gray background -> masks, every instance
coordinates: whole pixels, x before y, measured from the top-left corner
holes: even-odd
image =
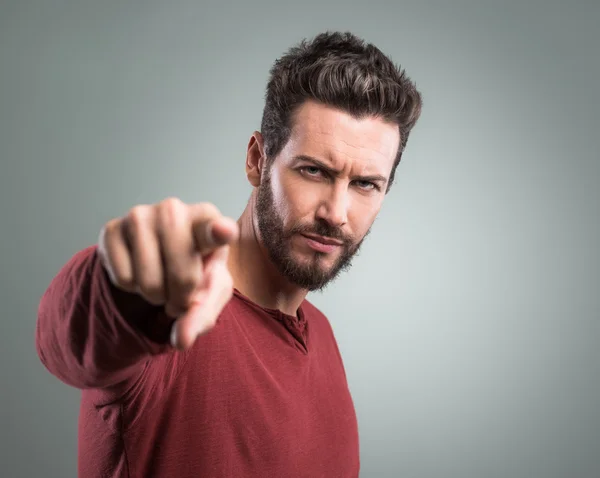
[[[423,93],[426,105],[378,221],[353,269],[322,294],[310,297],[330,318],[342,349],[359,418],[363,476],[419,478],[590,478],[600,476],[600,178],[599,137],[600,10],[598,1],[369,1],[354,5],[339,1],[270,2],[2,1],[0,13],[0,246],[2,326],[0,337],[2,477],[76,476],[76,430],[79,394],[44,371],[33,347],[38,300],[56,271],[78,250],[95,242],[102,223],[136,204],[175,195],[187,201],[211,201],[233,218],[240,214],[250,191],[244,172],[245,147],[251,132],[259,128],[266,75],[273,60],[297,40],[327,29],[350,30],[375,43],[406,68]]]

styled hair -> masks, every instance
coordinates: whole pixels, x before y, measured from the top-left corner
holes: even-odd
[[[393,61],[372,44],[368,43],[349,32],[324,32],[309,41],[305,39],[288,50],[281,58],[277,59],[271,69],[267,85],[261,129],[265,145],[265,153],[269,164],[281,151],[289,139],[293,125],[294,114],[298,107],[306,101],[311,100],[342,110],[357,118],[376,117],[398,125],[400,140],[397,154],[388,183],[388,190],[393,182],[396,169],[400,161],[411,131],[421,114],[422,98],[415,85]]]

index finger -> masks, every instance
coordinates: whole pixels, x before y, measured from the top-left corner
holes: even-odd
[[[228,217],[222,216],[218,210],[213,206],[201,205],[196,211],[192,211],[191,219],[192,225],[192,232],[195,240],[196,246],[201,255],[207,255],[220,247],[231,243],[236,240],[239,234],[239,228],[237,222]]]

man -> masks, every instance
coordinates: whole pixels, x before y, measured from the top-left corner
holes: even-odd
[[[58,272],[40,301],[36,338],[38,355],[48,370],[64,382],[82,390],[79,429],[79,474],[83,477],[253,477],[356,477],[359,473],[359,444],[356,416],[338,347],[327,318],[305,298],[309,291],[321,289],[347,267],[369,231],[392,181],[410,132],[421,113],[421,97],[409,78],[375,47],[348,33],[325,33],[292,48],[272,66],[260,132],[252,134],[247,148],[246,173],[253,190],[246,208],[237,222],[225,217],[211,203],[185,204],[173,197],[153,205],[139,205],[102,227],[98,245],[80,251]]]

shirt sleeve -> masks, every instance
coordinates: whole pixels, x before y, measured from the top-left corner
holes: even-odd
[[[78,252],[66,263],[52,280],[40,300],[36,327],[35,344],[39,358],[48,371],[66,384],[80,389],[101,388],[118,388],[138,376],[147,361],[152,357],[172,350],[169,341],[171,327],[174,320],[166,315],[163,308],[151,305],[138,295],[127,293],[114,287],[100,261],[95,245]]]

